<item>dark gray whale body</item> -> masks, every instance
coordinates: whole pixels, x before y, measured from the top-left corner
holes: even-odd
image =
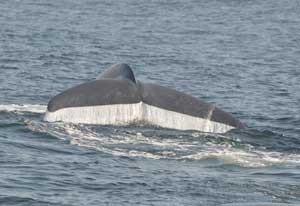
[[[187,94],[178,91],[154,84],[137,81],[131,68],[126,64],[117,64],[103,72],[96,80],[78,85],[59,94],[50,100],[44,119],[49,122],[58,121],[92,124],[103,124],[124,125],[141,122],[168,128],[184,130],[197,130],[205,132],[222,133],[234,128],[244,128],[243,124],[231,115],[213,106]]]

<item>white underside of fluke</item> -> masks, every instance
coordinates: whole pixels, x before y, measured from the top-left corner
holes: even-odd
[[[63,108],[53,112],[47,111],[44,118],[45,121],[52,122],[61,121],[73,123],[93,124],[108,125],[128,125],[134,123],[140,123],[140,122],[152,125],[168,128],[182,130],[196,130],[204,132],[219,133],[224,133],[234,128],[232,126],[216,122],[210,120],[213,111],[211,111],[206,119],[192,116],[156,107],[140,102],[141,103],[129,104],[124,104],[106,105],[96,106],[74,107]]]

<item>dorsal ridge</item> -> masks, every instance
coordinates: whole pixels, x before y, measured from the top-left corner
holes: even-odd
[[[120,64],[115,64],[111,66],[111,67],[107,69],[98,76],[97,79],[126,79],[131,81],[134,83],[136,83],[135,77],[133,72],[129,65],[127,64],[122,63]]]

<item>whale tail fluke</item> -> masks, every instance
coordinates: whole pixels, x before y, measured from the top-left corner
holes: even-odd
[[[212,105],[190,95],[169,88],[154,84],[137,81],[131,68],[126,64],[115,64],[103,72],[96,80],[78,85],[63,92],[54,97],[49,101],[46,114],[44,119],[51,122],[56,121],[63,121],[76,123],[126,125],[136,122],[146,122],[152,125],[182,130],[196,130],[206,132],[219,133],[223,133],[235,128],[243,128],[243,124],[230,114],[219,109]]]

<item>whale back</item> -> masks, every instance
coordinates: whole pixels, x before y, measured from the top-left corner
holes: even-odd
[[[102,79],[125,79],[129,80],[134,83],[136,83],[135,77],[133,72],[129,65],[125,64],[115,64],[100,74],[97,78],[97,80]]]

